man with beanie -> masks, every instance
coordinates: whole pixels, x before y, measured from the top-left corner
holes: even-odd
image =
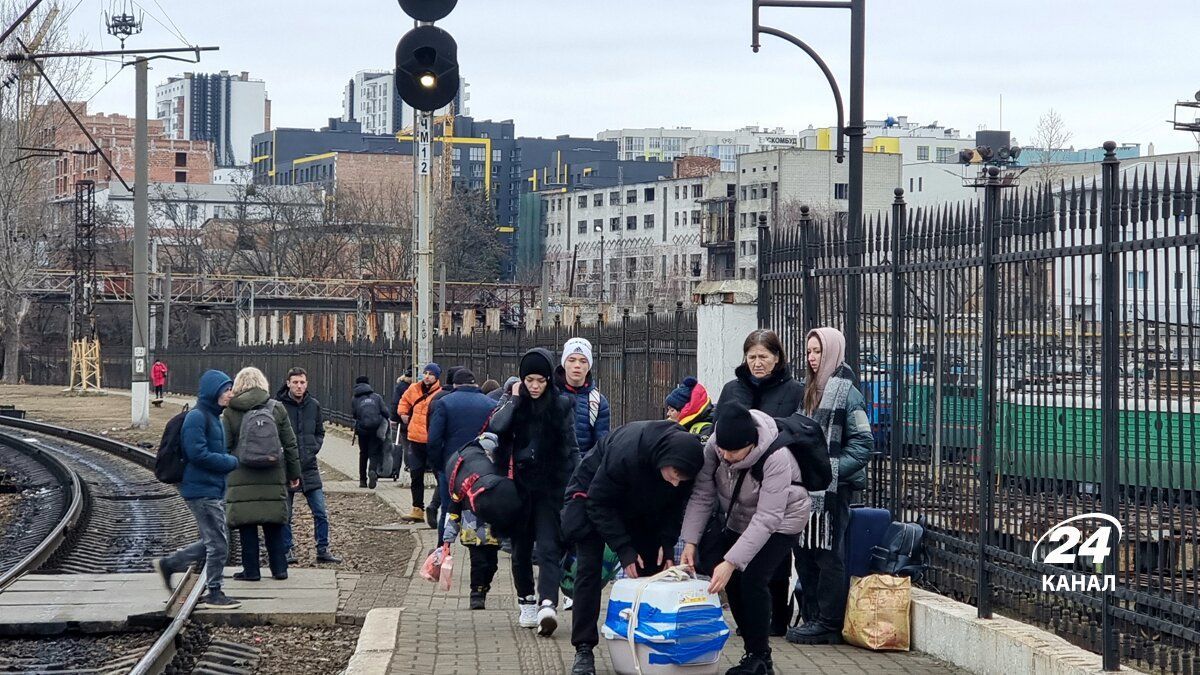
[[[597,621],[600,613],[602,568],[605,544],[617,554],[628,578],[652,575],[673,563],[674,550],[681,528],[684,509],[691,491],[691,482],[704,464],[703,447],[699,439],[672,421],[643,421],[626,424],[602,439],[576,470],[568,486],[563,525],[564,538],[575,543],[577,564],[571,640],[577,651],[572,675],[592,675],[596,672],[592,651],[598,643]]]
[[[452,383],[453,391],[446,394],[438,393],[432,405],[428,433],[427,453],[429,463],[437,478],[438,490],[441,496],[441,513],[435,524],[439,532],[439,541],[442,535],[449,506],[449,489],[446,479],[446,458],[452,453],[460,449],[482,433],[494,408],[495,402],[482,393],[476,383],[474,374],[466,368],[460,368],[454,373]]]
[[[593,359],[592,344],[582,337],[572,337],[564,344],[560,365],[555,372],[555,384],[570,397],[574,412],[574,424],[580,455],[584,455],[602,438],[610,432],[610,408],[608,400],[597,388],[592,377]]]
[[[355,381],[352,402],[352,410],[354,421],[354,435],[358,438],[359,450],[359,487],[368,487],[373,490],[376,486],[382,462],[383,440],[388,430],[380,428],[388,424],[388,413],[387,406],[382,397],[372,389],[367,376],[358,376]]]
[[[440,379],[442,370],[437,363],[430,362],[424,369],[422,379],[407,389],[398,406],[397,410],[403,422],[407,425],[410,444],[410,451],[407,463],[412,478],[411,489],[413,508],[408,519],[418,522],[426,518],[424,498],[424,479],[428,464],[427,452],[429,408],[433,398],[441,389]]]
[[[703,444],[712,432],[713,406],[705,388],[693,377],[689,376],[684,379],[682,383],[667,396],[664,402],[667,419],[674,421],[699,438]]]

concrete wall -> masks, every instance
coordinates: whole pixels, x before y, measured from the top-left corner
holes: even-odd
[[[697,377],[707,390],[714,403],[718,401],[722,385],[733,378],[734,369],[743,362],[742,345],[746,335],[757,328],[757,306],[752,304],[703,304],[696,307],[698,328],[697,343]]]

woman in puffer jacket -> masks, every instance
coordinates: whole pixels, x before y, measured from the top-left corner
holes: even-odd
[[[685,513],[682,532],[685,543],[681,563],[695,567],[697,550],[713,512],[714,503],[719,502],[724,518],[724,531],[709,531],[707,537],[718,537],[716,542],[704,541],[704,550],[724,551],[722,559],[713,571],[709,591],[715,593],[726,590],[733,615],[741,633],[746,651],[739,665],[726,671],[726,675],[774,675],[769,639],[772,605],[768,584],[783,560],[787,558],[809,520],[812,505],[808,493],[801,485],[801,469],[791,451],[775,443],[781,432],[775,419],[760,411],[751,410],[736,400],[718,406],[715,430],[705,449],[705,465],[697,476]]]

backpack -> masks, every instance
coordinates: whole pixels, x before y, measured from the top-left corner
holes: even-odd
[[[185,404],[183,410],[168,421],[156,452],[154,472],[157,479],[165,484],[177,484],[182,482],[187,460],[182,444],[182,426],[189,412],[189,406]]]
[[[923,543],[924,529],[922,524],[892,522],[885,533],[881,544],[872,548],[870,563],[871,572],[919,579],[925,569]]]
[[[592,388],[588,395],[589,425],[594,429],[598,418],[602,396],[597,389]]]
[[[246,412],[242,420],[235,452],[242,466],[259,469],[278,466],[282,460],[283,448],[279,436],[279,428],[275,418],[275,406],[277,402],[272,399],[262,406]]]
[[[354,404],[354,410],[356,421],[355,426],[360,436],[376,434],[385,418],[375,394],[359,397]]]
[[[786,447],[796,460],[801,472],[801,480],[792,484],[801,486],[810,491],[819,491],[827,489],[832,480],[832,470],[828,457],[824,431],[814,420],[800,413],[795,413],[787,418],[776,418],[782,432],[785,428],[796,437],[789,445],[779,445],[768,450],[750,469],[751,475],[761,484],[763,477],[763,468],[768,458],[777,451]]]

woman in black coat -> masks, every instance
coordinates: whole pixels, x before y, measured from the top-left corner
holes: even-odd
[[[767,329],[756,329],[749,334],[743,344],[744,362],[735,369],[735,377],[723,387],[717,407],[736,400],[749,409],[758,410],[776,418],[787,418],[803,407],[804,385],[792,377],[781,341],[775,332]],[[782,636],[786,634],[790,615],[788,604],[790,595],[788,585],[792,563],[789,555],[769,584],[772,602],[772,617],[771,636]]]
[[[573,406],[570,399],[556,390],[553,383],[555,359],[547,349],[530,349],[522,358],[518,369],[521,380],[505,393],[489,422],[489,430],[498,436],[500,444],[496,454],[496,463],[501,472],[512,476],[523,498],[525,510],[512,531],[512,571],[520,607],[519,626],[538,629],[539,635],[550,636],[557,627],[556,608],[561,577],[560,514],[566,485],[578,462]],[[532,567],[535,541],[539,568],[536,596]]]

